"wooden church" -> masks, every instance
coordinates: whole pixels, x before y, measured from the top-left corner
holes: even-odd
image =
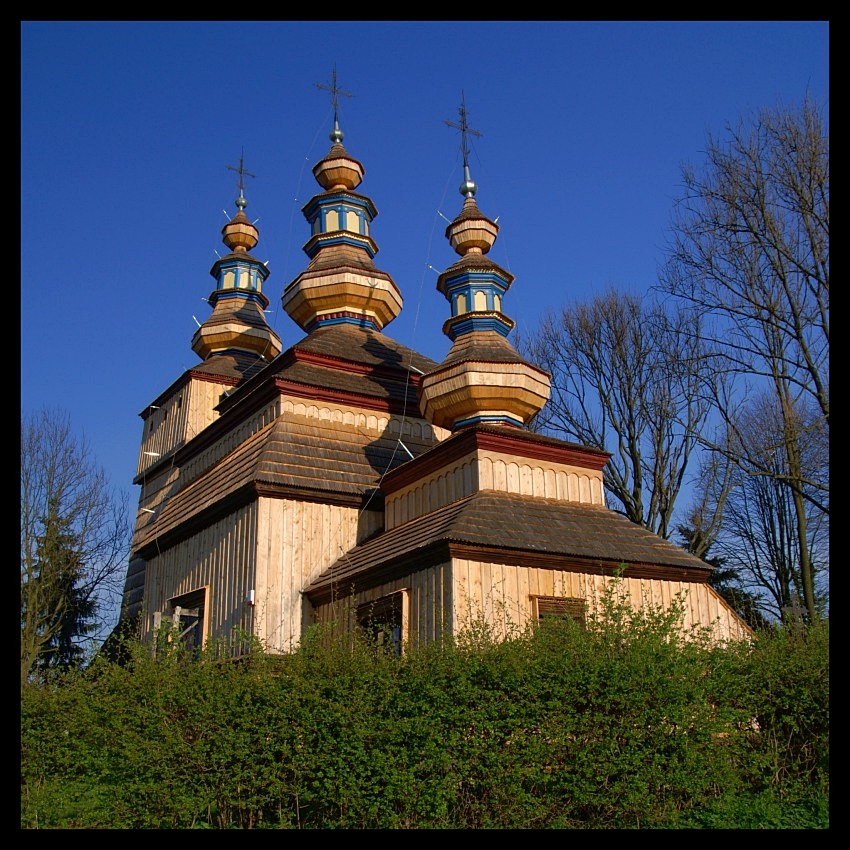
[[[329,153],[312,168],[319,190],[302,209],[309,227],[306,268],[282,290],[282,306],[304,335],[286,351],[265,318],[267,267],[251,254],[260,235],[245,213],[243,172],[234,216],[221,230],[228,253],[212,265],[211,311],[190,342],[200,362],[183,373],[142,411],[143,433],[135,482],[141,489],[121,617],[136,623],[144,640],[163,622],[178,622],[187,639],[199,645],[210,637],[238,642],[250,634],[270,652],[292,652],[312,623],[345,630],[385,623],[397,651],[459,633],[474,623],[486,622],[500,635],[552,613],[583,620],[591,615],[610,577],[618,575],[634,607],[666,605],[683,594],[686,625],[710,625],[718,639],[744,638],[750,631],[709,585],[709,565],[606,507],[602,473],[608,453],[534,433],[524,427],[549,399],[550,375],[521,358],[507,338],[514,324],[502,307],[514,277],[487,257],[499,228],[479,210],[468,165],[465,108],[460,109],[465,164],[461,207],[445,233],[458,258],[439,275],[437,288],[449,305],[443,331],[452,345],[439,364],[386,335],[385,329],[402,310],[402,293],[390,274],[375,267],[377,245],[370,232],[377,207],[359,191],[365,167],[345,149],[336,109]]]

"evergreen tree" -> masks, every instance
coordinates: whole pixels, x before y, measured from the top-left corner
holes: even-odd
[[[129,532],[125,498],[112,492],[102,470],[94,462],[84,441],[74,438],[66,415],[46,409],[33,416],[21,418],[21,685],[33,680],[40,681],[53,669],[66,669],[85,660],[106,609],[116,607],[121,592]]]
[[[42,602],[42,615],[39,629],[44,641],[36,666],[43,676],[49,669],[67,669],[84,661],[84,651],[76,639],[95,632],[99,624],[96,620],[97,607],[86,582],[82,567],[78,536],[73,533],[70,520],[59,515],[54,509],[43,521],[44,533],[38,538],[36,570],[33,580],[40,585],[35,594]],[[26,620],[22,611],[22,621]]]

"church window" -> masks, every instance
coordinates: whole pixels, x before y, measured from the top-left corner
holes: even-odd
[[[539,623],[550,618],[568,619],[573,621],[583,628],[586,627],[586,600],[579,598],[547,596],[532,596],[533,616]]]
[[[398,655],[402,654],[404,639],[405,623],[406,591],[401,590],[360,605],[357,609],[357,623],[364,630],[368,638],[378,649]]]
[[[202,588],[186,594],[170,599],[167,611],[155,618],[154,626],[167,625],[169,620],[176,631],[177,638],[183,641],[189,650],[200,651],[204,640],[204,629],[206,606],[206,588]]]

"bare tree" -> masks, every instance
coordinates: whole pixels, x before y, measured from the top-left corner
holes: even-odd
[[[49,669],[79,663],[95,629],[98,615],[120,596],[130,534],[126,498],[111,492],[103,470],[95,464],[87,444],[73,436],[67,414],[46,409],[21,419],[21,684],[41,676]]]
[[[720,444],[703,439],[706,448],[723,453],[745,473],[781,482],[790,492],[805,611],[809,619],[818,615],[807,529],[811,508],[828,515],[829,479],[822,466],[813,469],[805,463],[806,446],[825,437],[828,445],[829,407],[829,136],[822,111],[808,98],[800,107],[764,110],[728,129],[724,139],[708,136],[705,168],[699,172],[689,165],[683,167],[684,195],[675,208],[669,256],[661,277],[661,288],[699,316],[711,361],[710,379],[703,384],[703,395],[715,406],[736,438]],[[778,435],[785,462],[773,464],[748,435],[740,432],[739,405],[762,391],[768,391],[782,427]]]
[[[696,442],[696,436],[710,409],[695,390],[700,381],[699,333],[694,321],[682,314],[672,313],[644,299],[612,290],[589,303],[562,308],[559,314],[548,313],[535,333],[518,343],[533,361],[552,374],[551,397],[531,427],[613,453],[603,473],[606,490],[620,503],[620,513],[666,538],[671,533],[674,508],[681,491]]]
[[[714,545],[721,530],[725,505],[734,484],[733,474],[734,468],[729,459],[729,455],[717,452],[704,452],[700,454],[694,479],[694,496],[683,521],[676,529],[683,539],[686,550],[710,563],[709,551]]]
[[[748,457],[761,455],[757,462],[762,469],[777,469],[774,476],[749,474],[739,466],[733,467],[733,485],[726,500],[723,525],[714,550],[737,575],[742,588],[759,597],[762,611],[771,618],[791,619],[799,615],[805,594],[801,564],[799,536],[801,525],[793,490],[785,484],[783,468],[787,463],[784,431],[787,419],[778,412],[769,396],[761,396],[741,419],[737,433],[750,442],[743,451]],[[807,512],[803,526],[806,537],[806,550],[811,564],[815,599],[819,612],[828,605],[828,516],[807,502]],[[814,464],[821,455],[823,445],[801,444],[804,464]]]

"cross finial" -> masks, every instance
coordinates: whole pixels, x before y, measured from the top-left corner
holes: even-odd
[[[461,104],[459,108],[460,122],[459,124],[446,119],[445,123],[450,127],[461,130],[464,176],[464,180],[459,189],[460,193],[465,197],[470,198],[474,196],[477,190],[477,186],[471,179],[469,167],[469,147],[468,136],[472,135],[477,137],[481,137],[481,133],[469,127],[464,95],[462,90]]]
[[[239,174],[239,180],[237,185],[239,189],[239,196],[235,203],[240,210],[247,206],[247,202],[244,196],[244,192],[245,184],[244,179],[246,176],[251,177],[256,177],[256,175],[245,170],[244,165],[244,148],[240,155],[240,163],[238,167],[228,165],[227,169],[235,171]]]
[[[460,123],[455,123],[447,119],[444,121],[448,126],[457,129],[461,131],[462,142],[463,164],[466,169],[468,167],[469,149],[468,135],[472,135],[480,138],[482,134],[479,131],[472,129],[468,126],[468,115],[465,104],[464,94],[462,93],[461,104],[458,110],[460,117]]]
[[[334,129],[330,137],[332,141],[341,141],[343,137],[342,131],[340,130],[338,120],[339,100],[339,96],[352,97],[352,93],[340,89],[337,84],[337,77],[336,66],[334,65],[329,84],[317,83],[315,84],[317,88],[331,92],[331,101],[334,112]]]

